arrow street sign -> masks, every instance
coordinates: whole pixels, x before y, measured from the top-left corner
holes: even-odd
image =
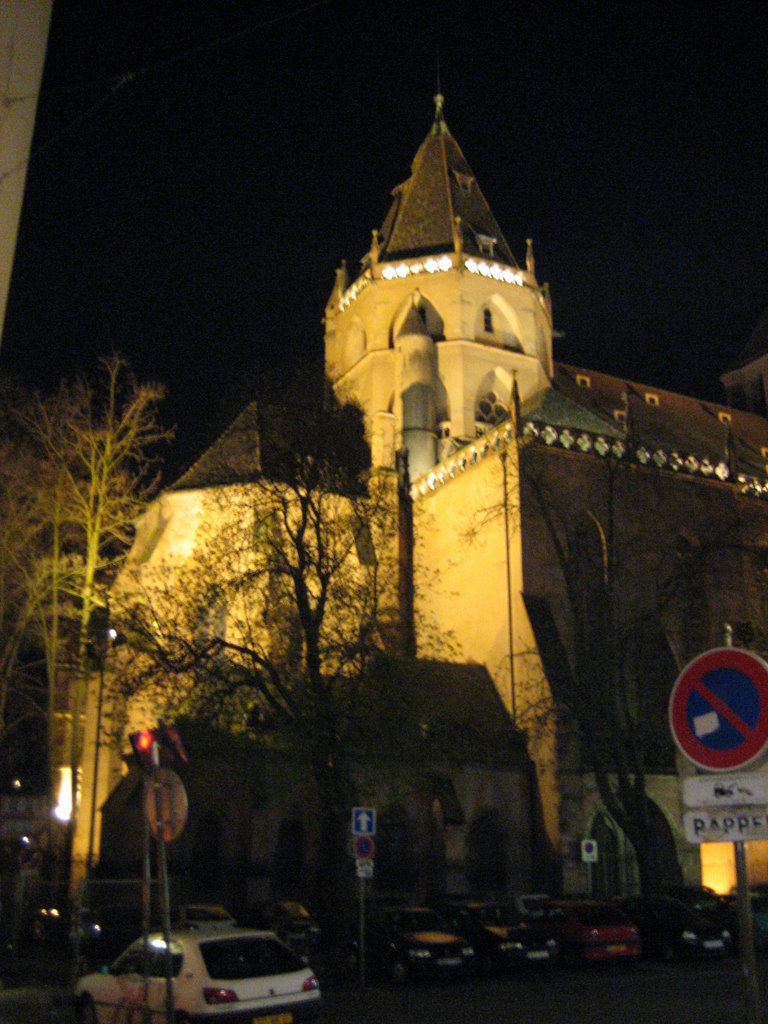
[[[711,650],[694,659],[682,672],[675,683],[670,697],[669,717],[673,738],[684,755],[695,764],[710,771],[731,771],[747,765],[762,755],[768,743],[768,665],[756,655],[738,648],[725,647]]]
[[[686,812],[683,819],[686,837],[691,843],[720,842],[738,842],[768,838],[768,806],[754,806],[728,810],[718,809],[702,809]]]
[[[683,800],[687,807],[696,809],[768,804],[768,773],[760,772],[732,774],[702,775],[683,778]]]
[[[374,808],[362,807],[354,807],[352,810],[352,823],[351,830],[354,835],[375,835],[376,831],[376,813]]]

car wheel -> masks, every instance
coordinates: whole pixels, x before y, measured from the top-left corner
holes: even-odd
[[[390,978],[396,983],[401,984],[407,979],[407,969],[405,964],[402,959],[395,959],[390,966]]]
[[[77,1004],[76,1013],[77,1024],[98,1024],[98,1020],[94,1003],[92,998],[88,995],[83,995]]]

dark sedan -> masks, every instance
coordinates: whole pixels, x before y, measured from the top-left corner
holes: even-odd
[[[441,902],[436,908],[441,915],[455,931],[467,937],[475,950],[478,972],[482,974],[523,966],[553,964],[557,958],[558,944],[554,938],[543,936],[538,929],[527,924],[521,920],[510,921],[510,908],[499,903],[467,899]]]
[[[731,932],[691,909],[679,900],[666,897],[645,897],[637,896],[622,899],[617,902],[639,929],[644,954],[666,960],[725,956],[731,949]]]
[[[459,934],[432,909],[418,906],[374,907],[366,920],[365,948],[366,966],[373,973],[382,973],[398,983],[410,979],[444,979],[467,976],[475,972],[475,951],[467,938]]]

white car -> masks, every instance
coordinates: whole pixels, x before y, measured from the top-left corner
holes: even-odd
[[[236,928],[226,930],[208,929],[171,931],[170,947],[176,1024],[211,1021],[229,1024],[294,1024],[313,1019],[320,1014],[321,996],[318,980],[306,961],[283,944],[273,932]],[[144,938],[137,939],[107,969],[81,977],[74,986],[78,1024],[111,1024],[115,1021],[142,1022],[145,990],[152,1024],[165,1023],[166,989],[166,944],[161,934],[153,933],[148,938],[148,980],[145,987],[143,970],[145,951]]]

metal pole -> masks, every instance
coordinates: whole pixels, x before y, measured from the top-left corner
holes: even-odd
[[[158,870],[161,905],[162,927],[165,945],[166,1011],[166,1024],[174,1024],[175,1020],[173,987],[170,927],[170,904],[165,835],[165,822],[163,813],[162,788],[159,771],[159,744],[153,739],[152,748],[152,784],[154,792],[157,834]]]
[[[513,626],[513,606],[511,572],[508,477],[507,468],[507,452],[503,451],[500,457],[502,466],[503,484],[503,509],[505,540],[506,589],[507,607],[507,637],[509,661],[510,683],[510,712],[513,723],[517,721],[516,683],[515,676]]]
[[[93,865],[93,861],[98,779],[100,752],[100,741],[103,703],[104,675],[104,654],[101,652],[99,663],[99,680],[96,727],[94,761],[88,848],[87,859],[87,873],[89,876]]]
[[[143,860],[141,893],[142,903],[143,967],[142,965],[143,983],[142,1024],[151,1024],[151,1011],[149,1005],[149,989],[150,955],[149,942],[148,938],[151,926],[151,850],[149,821],[146,813],[147,797],[150,791],[150,778],[145,774],[143,782],[143,806],[145,810],[143,817]]]
[[[759,983],[757,978],[752,915],[748,883],[745,842],[737,841],[733,843],[734,850],[737,881],[737,905],[740,963],[745,989],[747,1024],[762,1024],[763,1018]],[[733,629],[727,622],[724,626],[724,646],[729,647],[733,646]]]
[[[365,987],[365,977],[366,973],[365,962],[365,878],[361,876],[359,879],[359,978],[361,987]]]
[[[745,845],[744,841],[736,841],[734,845],[737,879],[737,898],[740,956],[740,963],[746,991],[747,1024],[762,1024],[763,1019],[759,986],[757,977],[753,930],[753,924],[748,887]]]

